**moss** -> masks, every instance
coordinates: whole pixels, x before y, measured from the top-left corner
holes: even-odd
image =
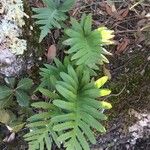
[[[24,0],[24,9],[26,13],[29,17],[30,18],[25,18],[25,20],[24,33],[23,31],[24,36],[26,39],[28,43],[28,50],[30,53],[32,49],[32,53],[34,54],[34,57],[38,57],[42,55],[43,53],[43,49],[42,47],[43,45],[39,43],[39,39],[40,31],[38,27],[37,26],[36,27],[32,18],[32,11],[28,1]],[[33,27],[33,29],[29,29],[31,28]]]
[[[109,85],[108,84],[109,87],[112,91],[113,95],[116,94],[120,93],[120,95],[109,97],[108,99],[111,103],[113,107],[109,112],[108,111],[110,117],[109,118],[110,120],[115,117],[117,117],[119,113],[128,114],[128,109],[132,108],[136,110],[142,110],[143,108],[147,108],[148,110],[148,98],[150,90],[149,86],[150,84],[150,66],[146,59],[148,55],[146,50],[143,52],[139,50],[136,50],[132,55],[130,59],[131,61],[126,62],[128,56],[121,56],[122,58],[122,64],[124,64],[124,68],[127,68],[128,70],[127,72],[123,71],[126,69],[122,69],[117,75],[113,80],[112,79]],[[121,94],[120,91],[124,88],[122,87],[126,86],[123,92]],[[134,57],[134,58],[132,57],[133,55]]]

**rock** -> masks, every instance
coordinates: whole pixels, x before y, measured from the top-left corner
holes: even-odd
[[[24,67],[24,62],[22,58],[16,56],[15,54],[11,53],[9,49],[2,49],[0,46],[0,73],[8,77],[12,76],[16,76],[17,75],[22,71],[25,66]]]

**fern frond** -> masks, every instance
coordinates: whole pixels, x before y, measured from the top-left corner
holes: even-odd
[[[33,8],[33,11],[37,14],[33,15],[34,16],[32,17],[37,19],[36,24],[40,25],[41,33],[39,41],[40,43],[44,37],[48,34],[50,29],[57,28],[61,28],[61,24],[67,17],[65,13],[66,12],[71,8],[74,2],[74,0],[65,0],[62,2],[59,0],[43,0],[43,1],[46,6],[47,7],[41,8]]]
[[[47,150],[51,150],[52,145],[53,141],[57,144],[58,147],[60,147],[60,143],[57,140],[58,136],[56,132],[53,129],[53,125],[50,120],[53,115],[57,114],[57,108],[53,105],[49,103],[43,102],[36,102],[38,103],[33,103],[32,106],[34,106],[36,108],[41,108],[45,110],[49,110],[47,112],[43,112],[38,114],[36,114],[29,118],[28,120],[30,123],[26,126],[30,128],[30,132],[24,136],[25,140],[29,143],[29,150],[44,150],[45,145],[47,149]]]
[[[67,68],[67,67],[70,62],[68,57],[65,57],[63,65],[57,58],[54,58],[54,60],[55,66],[47,64],[45,64],[45,68],[41,68],[40,70],[41,70],[40,74],[42,78],[41,79],[41,83],[39,87],[45,87],[49,89],[54,89],[55,87],[56,81],[60,79],[60,75],[59,77],[60,72],[65,72]]]
[[[41,90],[41,88],[46,88],[50,90],[51,89],[55,89],[56,82],[61,79],[60,74],[60,72],[66,72],[67,70],[67,66],[70,64],[74,65],[74,62],[71,63],[69,57],[65,57],[63,63],[58,60],[57,58],[54,58],[54,62],[55,66],[53,65],[45,64],[45,67],[40,69],[41,80],[41,84],[39,86],[38,90]],[[95,77],[96,73],[93,69],[92,69],[88,67],[83,65],[83,66],[78,67],[81,71],[84,70],[89,70],[90,74],[90,75],[94,75]],[[64,87],[66,83],[63,83]],[[49,97],[49,96],[44,94],[44,95]],[[98,69],[97,67],[96,69]]]
[[[43,147],[46,146],[48,150],[51,149],[52,141],[53,139],[58,146],[63,142],[67,150],[90,150],[88,141],[95,145],[96,141],[93,131],[94,128],[100,132],[105,132],[105,127],[104,129],[103,125],[99,122],[108,118],[103,114],[103,110],[111,108],[110,104],[106,102],[97,100],[97,98],[106,95],[110,93],[111,91],[102,87],[109,78],[105,76],[99,79],[95,82],[90,80],[90,74],[88,70],[83,70],[83,66],[79,66],[76,68],[70,64],[66,63],[63,66],[58,60],[54,60],[56,65],[60,70],[56,73],[60,74],[55,83],[55,93],[49,91],[43,88],[40,88],[41,93],[42,93],[52,99],[53,99],[52,103],[41,102],[33,103],[32,106],[38,109],[42,109],[45,110],[41,113],[34,115],[28,119],[29,123],[27,126],[30,128],[30,132],[25,136],[25,140],[29,142],[29,150],[34,150],[38,149],[43,150]],[[48,67],[51,71],[52,75],[56,70],[52,66]],[[63,71],[59,71],[62,69]]]
[[[52,127],[53,126],[49,124],[48,126],[47,124],[47,126],[36,129],[29,133],[24,136],[26,141],[29,143],[29,150],[44,150],[45,145],[47,149],[47,150],[51,150],[52,144],[54,140],[55,142],[56,143],[58,147],[60,147],[60,143],[57,142],[57,134],[53,131]]]
[[[102,42],[104,41],[103,38],[105,38],[104,31],[106,32],[107,31],[106,28],[101,28],[94,30],[92,30],[92,18],[91,14],[86,16],[85,13],[82,17],[80,22],[79,22],[75,19],[72,18],[71,21],[72,26],[70,29],[66,30],[66,34],[70,37],[65,41],[64,40],[64,44],[70,46],[70,48],[67,52],[67,53],[72,55],[71,60],[76,60],[76,64],[78,65],[85,64],[91,67],[92,68],[94,68],[96,64],[98,64],[104,62],[108,63],[109,62],[107,58],[103,55],[107,54],[111,54],[105,50],[102,46],[106,44],[106,43]],[[106,39],[105,42],[108,42],[108,37],[112,32],[107,32],[109,34]]]
[[[53,117],[52,118],[51,120],[54,124],[53,130],[58,132],[60,133],[58,139],[60,142],[64,142],[65,144],[66,150],[90,150],[88,142],[88,139],[91,143],[95,144],[96,142],[92,129],[95,129],[101,132],[105,132],[105,128],[103,126],[99,121],[101,120],[105,120],[108,118],[99,110],[103,110],[104,108],[100,101],[96,99],[101,96],[101,89],[99,89],[100,85],[100,83],[96,83],[90,81],[90,76],[88,71],[84,71],[80,69],[80,67],[79,66],[76,70],[70,65],[69,65],[66,73],[62,72],[60,73],[61,81],[57,81],[56,84],[56,89],[59,95],[60,95],[58,99],[53,100],[53,104],[59,108],[63,111],[63,114],[58,115]],[[102,82],[101,80],[101,83],[104,83],[104,81]]]

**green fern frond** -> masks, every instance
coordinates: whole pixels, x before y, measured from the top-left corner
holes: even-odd
[[[51,118],[57,114],[59,110],[53,105],[49,103],[43,102],[36,102],[38,103],[33,103],[32,106],[34,106],[36,108],[41,108],[48,111],[37,114],[34,115],[28,119],[29,123],[29,124],[26,126],[30,128],[30,132],[24,136],[25,140],[28,142],[29,146],[29,150],[44,150],[45,145],[47,149],[47,150],[51,150],[52,145],[53,141],[57,144],[58,147],[60,147],[60,143],[57,140],[58,136],[56,132],[53,129],[53,125],[50,120]]]
[[[74,3],[74,0],[64,0],[63,2],[59,0],[43,0],[43,1],[46,6],[47,7],[41,8],[33,8],[33,11],[37,14],[32,17],[37,19],[36,24],[40,25],[41,33],[39,41],[40,43],[44,37],[48,34],[50,29],[57,28],[61,28],[61,25],[62,21],[66,20],[67,17],[65,13],[66,12],[71,8]]]
[[[41,70],[40,74],[42,78],[41,79],[41,83],[39,87],[44,87],[50,89],[54,89],[55,87],[56,81],[60,79],[60,75],[59,77],[60,72],[65,72],[67,68],[67,67],[70,62],[68,57],[65,57],[64,62],[65,63],[60,62],[57,58],[54,58],[54,62],[55,66],[53,65],[45,64],[45,68],[41,68],[40,70]]]
[[[45,67],[40,69],[41,80],[41,84],[39,86],[38,90],[42,88],[53,89],[55,89],[56,81],[60,80],[61,79],[60,74],[60,72],[66,72],[67,70],[67,66],[70,64],[72,64],[73,66],[74,62],[71,63],[69,57],[65,57],[64,60],[63,64],[62,62],[61,62],[56,58],[54,58],[54,62],[55,66],[53,65],[45,64]],[[88,67],[83,65],[83,66],[78,67],[81,69],[79,70],[89,70],[90,74],[90,75],[94,75],[95,77],[96,73],[93,69],[89,68]],[[97,67],[96,69],[98,69]]]
[[[56,88],[57,91],[61,98],[53,100],[53,104],[59,108],[63,111],[63,114],[52,117],[51,121],[55,124],[53,130],[58,132],[60,133],[58,139],[58,141],[66,143],[64,144],[67,150],[90,150],[88,142],[88,139],[91,143],[95,144],[96,142],[93,131],[92,130],[93,128],[101,132],[105,132],[105,128],[103,126],[99,121],[101,120],[105,120],[108,118],[99,110],[103,110],[104,108],[100,101],[96,100],[97,98],[101,96],[101,89],[99,89],[100,85],[100,82],[95,83],[90,81],[90,76],[88,71],[84,71],[79,68],[76,69],[78,70],[74,70],[72,66],[70,64],[66,73],[62,72],[60,74],[62,80],[61,81],[57,81]],[[101,81],[101,83],[105,83],[103,82]]]
[[[105,127],[104,129],[103,125],[99,122],[108,118],[103,114],[103,109],[110,109],[111,105],[106,102],[97,100],[97,98],[106,95],[110,94],[111,91],[102,87],[109,78],[105,76],[99,79],[95,82],[90,80],[90,74],[88,70],[84,70],[82,66],[79,66],[76,68],[70,64],[66,63],[63,65],[57,60],[55,60],[55,64],[59,69],[59,72],[56,73],[60,74],[55,83],[55,93],[49,91],[48,89],[40,88],[41,93],[49,97],[52,101],[52,105],[51,103],[41,102],[34,103],[31,105],[37,109],[41,109],[45,110],[41,113],[34,115],[28,119],[29,124],[26,126],[30,128],[30,133],[25,135],[25,140],[29,142],[29,150],[35,150],[37,149],[44,150],[43,147],[46,146],[48,150],[51,150],[52,140],[54,140],[59,147],[59,143],[63,143],[67,150],[90,150],[88,141],[95,145],[96,141],[93,131],[95,129],[100,132],[105,132]],[[52,75],[56,72],[51,71]],[[51,66],[49,69],[51,70]],[[65,71],[61,71],[61,69]]]
[[[70,48],[67,52],[67,53],[72,55],[71,60],[76,60],[76,64],[78,65],[85,64],[93,68],[98,64],[104,62],[108,63],[109,62],[107,58],[103,55],[107,54],[111,54],[105,50],[102,46],[106,44],[106,43],[103,42],[104,35],[105,36],[102,31],[107,31],[106,28],[101,28],[94,30],[92,30],[92,18],[91,14],[86,16],[85,13],[82,17],[80,22],[79,22],[75,19],[72,18],[71,21],[72,26],[70,29],[66,30],[66,34],[70,37],[65,41],[64,40],[64,44],[70,46]],[[107,38],[106,42],[108,42],[109,39]],[[101,35],[103,34],[103,36]]]

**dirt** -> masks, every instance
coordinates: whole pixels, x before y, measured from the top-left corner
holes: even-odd
[[[111,64],[107,68],[110,72],[112,78],[108,86],[111,89],[113,94],[105,99],[110,102],[111,102],[113,106],[112,110],[107,112],[109,116],[109,120],[106,124],[107,128],[107,133],[103,135],[98,135],[97,140],[98,138],[98,143],[94,146],[93,150],[144,150],[142,149],[149,150],[150,148],[150,117],[149,119],[150,111],[150,86],[149,88],[150,82],[150,64],[148,59],[149,55],[148,49],[143,49],[145,48],[139,49],[134,47],[132,53],[128,51],[120,56],[114,55],[114,58],[111,59]],[[139,118],[135,115],[135,111],[138,114],[146,113],[146,120],[143,118]],[[141,120],[142,124],[138,125]]]
[[[111,64],[103,66],[103,74],[111,76],[110,82],[108,86],[112,91],[113,94],[105,99],[113,104],[113,109],[107,112],[109,116],[109,120],[106,124],[107,128],[107,133],[103,135],[97,135],[98,143],[94,146],[92,146],[93,150],[150,150],[150,118],[148,117],[150,113],[150,59],[150,55],[149,51],[150,47],[149,40],[150,42],[150,29],[149,27],[145,30],[142,29],[150,25],[150,19],[144,17],[144,13],[146,14],[150,12],[150,1],[144,1],[138,4],[133,7],[136,2],[134,1],[122,1],[107,5],[104,1],[93,1],[85,1],[87,2],[79,1],[77,6],[82,5],[82,7],[78,7],[75,9],[77,13],[72,13],[77,17],[84,12],[92,12],[94,19],[95,26],[100,26],[104,25],[111,29],[115,30],[116,38],[116,45],[107,47],[113,54],[113,57],[109,59]],[[135,117],[134,114],[131,114],[132,111],[140,113],[147,113],[147,121]],[[110,12],[115,8],[115,12]],[[134,133],[131,129],[135,128]],[[144,123],[139,125],[139,121],[140,122]],[[138,127],[139,131],[134,127]],[[119,13],[123,11],[123,14]],[[129,9],[132,7],[132,10]]]

